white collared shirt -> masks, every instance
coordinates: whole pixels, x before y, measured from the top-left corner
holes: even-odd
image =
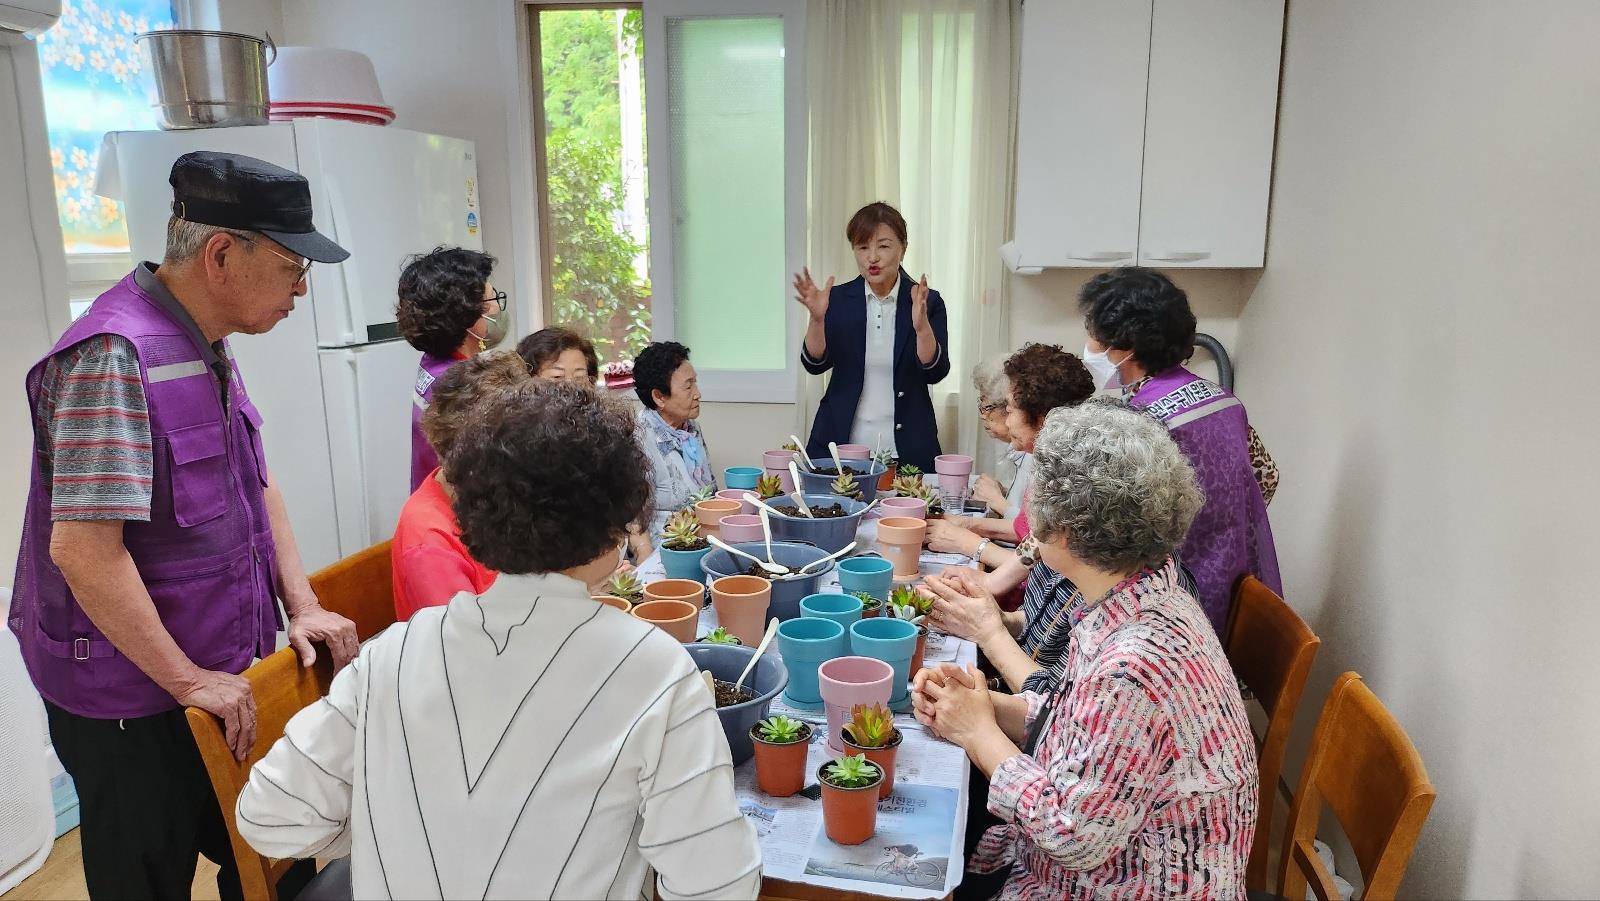
[[[851,430],[850,442],[896,450],[895,417],[894,358],[897,318],[897,302],[900,280],[898,276],[885,298],[875,295],[869,283],[863,282],[866,298],[865,323],[866,333],[863,384]]]

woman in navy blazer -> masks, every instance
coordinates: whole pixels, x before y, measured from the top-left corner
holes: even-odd
[[[806,449],[811,457],[827,457],[829,441],[892,448],[901,462],[914,464],[930,472],[940,450],[935,413],[927,386],[940,382],[949,372],[946,310],[939,293],[928,288],[926,276],[914,284],[901,265],[907,238],[904,218],[889,204],[873,203],[856,212],[846,229],[861,276],[837,287],[832,278],[819,288],[807,270],[795,277],[796,300],[808,310],[809,320],[800,359],[807,372],[816,375],[835,370],[818,408]]]

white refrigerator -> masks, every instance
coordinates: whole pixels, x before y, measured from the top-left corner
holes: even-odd
[[[292,314],[265,335],[230,337],[246,389],[261,413],[268,464],[284,496],[304,563],[310,572],[390,537],[409,492],[411,394],[420,355],[396,335],[395,312],[397,278],[408,256],[445,245],[481,250],[474,144],[468,141],[386,127],[313,119],[264,126],[161,132],[108,133],[100,160],[99,193],[124,201],[133,260],[161,260],[172,197],[168,177],[173,161],[185,152],[204,150],[246,154],[302,173],[310,182],[316,227],[352,253],[343,264],[313,264],[307,292]]]

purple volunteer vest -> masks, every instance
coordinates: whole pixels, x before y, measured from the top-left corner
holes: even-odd
[[[96,335],[113,334],[128,339],[136,349],[149,414],[152,442],[153,488],[149,522],[126,521],[122,537],[165,627],[188,658],[204,669],[241,673],[254,658],[272,653],[281,623],[276,603],[275,551],[264,499],[266,469],[260,435],[261,420],[234,368],[226,411],[217,381],[191,334],[139,288],[131,274],[97,300],[30,371],[27,382],[30,410],[37,407],[43,370],[50,357]],[[106,719],[144,716],[175,708],[178,703],[96,630],[50,557],[51,488],[37,452],[34,458],[9,625],[17,635],[30,676],[45,699],[77,715]]]
[[[421,484],[440,464],[436,454],[424,434],[421,424],[422,416],[430,404],[433,385],[458,360],[451,358],[441,358],[424,352],[420,362],[413,393],[411,475],[411,492],[415,491]]]

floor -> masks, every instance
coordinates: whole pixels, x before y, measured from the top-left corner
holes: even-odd
[[[79,831],[75,828],[57,839],[48,858],[41,869],[10,891],[0,896],[3,901],[87,901],[88,895],[83,874]],[[192,898],[198,901],[215,901],[219,896],[215,880],[218,866],[200,857],[192,890]]]

